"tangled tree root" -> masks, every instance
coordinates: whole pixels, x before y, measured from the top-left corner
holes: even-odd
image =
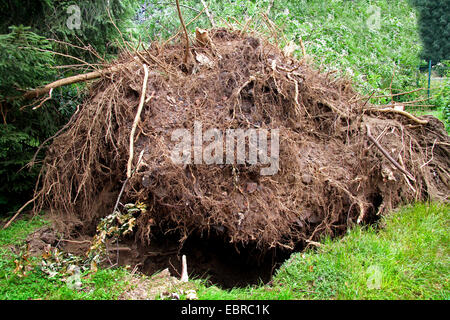
[[[99,219],[111,213],[126,175],[127,159],[133,159],[134,174],[130,176],[122,196],[124,202],[145,202],[148,210],[137,218],[137,235],[143,242],[150,241],[154,228],[179,234],[182,241],[192,233],[208,234],[212,232],[229,242],[244,244],[252,243],[261,248],[279,247],[292,248],[300,242],[313,243],[323,234],[334,235],[356,222],[368,221],[403,203],[433,198],[448,199],[449,184],[450,140],[442,124],[433,117],[412,118],[393,112],[374,112],[373,107],[364,103],[353,90],[349,81],[316,71],[305,62],[284,55],[279,48],[260,38],[224,29],[209,30],[209,40],[191,46],[190,51],[196,62],[190,70],[186,70],[183,58],[183,45],[166,45],[162,47],[155,43],[147,50],[133,56],[124,55],[116,62],[117,70],[107,74],[91,87],[90,96],[67,131],[54,139],[45,160],[36,210],[48,206],[65,227],[79,226],[92,231]],[[279,172],[272,176],[259,175],[261,164],[193,164],[179,165],[172,162],[170,156],[175,144],[171,139],[172,132],[180,127],[193,131],[195,121],[201,122],[203,129],[216,128],[220,130],[243,128],[280,129]],[[134,121],[142,90],[144,61],[150,70],[139,121]],[[136,131],[131,158],[129,153],[130,135],[134,127]],[[371,129],[370,136],[378,143],[377,147],[368,137],[367,127]],[[143,160],[135,167],[140,154]]]

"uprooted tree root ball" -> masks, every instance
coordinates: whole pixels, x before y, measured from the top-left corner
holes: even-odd
[[[263,39],[236,31],[210,29],[207,43],[199,41],[191,47],[192,59],[185,64],[183,45],[153,43],[147,51],[123,54],[115,63],[116,71],[106,75],[91,86],[89,99],[83,104],[66,131],[54,140],[45,159],[35,211],[47,206],[65,228],[80,227],[92,231],[98,221],[112,212],[122,186],[126,182],[120,202],[145,202],[147,209],[137,217],[136,237],[144,243],[152,240],[152,229],[177,234],[182,242],[192,234],[207,236],[213,233],[228,242],[244,245],[252,244],[264,249],[272,247],[287,248],[317,240],[323,234],[335,235],[357,222],[367,222],[403,203],[434,198],[448,200],[449,188],[450,140],[441,122],[431,116],[416,118],[401,112],[379,111],[353,90],[350,81],[314,70],[305,60],[299,61],[284,54],[279,48]],[[193,133],[195,121],[202,124],[203,131],[214,127],[225,133],[227,129],[279,129],[279,171],[273,175],[260,175],[263,164],[177,164],[172,161],[171,153],[178,141],[172,141],[172,133],[181,127]],[[150,70],[139,122],[134,121],[141,96],[145,62]],[[130,134],[136,122],[132,163],[135,172],[126,180],[130,146]]]

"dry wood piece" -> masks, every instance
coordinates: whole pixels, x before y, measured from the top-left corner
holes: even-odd
[[[392,108],[386,108],[380,109],[374,108],[370,108],[367,110],[372,112],[389,113],[395,113],[403,115],[420,124],[424,125],[428,123],[428,122],[429,121],[420,119],[409,113],[405,111]]]
[[[74,243],[78,244],[87,243],[92,243],[92,241],[90,240],[76,240],[64,239],[59,240],[63,242]]]
[[[183,282],[188,282],[188,277],[187,266],[186,257],[184,254],[182,257],[182,270],[181,277],[180,281]]]
[[[313,245],[317,247],[321,247],[323,245],[320,243],[315,241],[309,240],[305,240],[305,243],[306,241],[309,245]]]
[[[86,81],[95,79],[107,74],[113,73],[119,71],[122,65],[117,65],[106,69],[87,73],[69,77],[55,81],[41,88],[38,88],[27,92],[22,96],[26,99],[34,98],[47,93],[52,89],[67,85]]]

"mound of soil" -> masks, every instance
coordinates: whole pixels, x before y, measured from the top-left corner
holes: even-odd
[[[379,112],[354,91],[349,81],[315,70],[304,60],[298,61],[263,39],[236,31],[216,29],[209,31],[209,44],[199,42],[191,47],[192,59],[183,63],[184,45],[153,43],[149,49],[138,53],[123,54],[115,63],[120,69],[91,85],[90,96],[77,113],[71,126],[53,142],[46,156],[36,210],[47,206],[65,228],[81,227],[85,231],[94,231],[99,219],[111,213],[126,177],[130,135],[142,91],[143,60],[150,69],[144,104],[135,135],[133,165],[137,169],[125,185],[121,203],[144,201],[148,210],[137,217],[136,237],[145,243],[151,241],[154,231],[177,234],[182,243],[192,234],[219,237],[224,241],[242,245],[252,244],[262,249],[289,248],[316,240],[323,234],[335,235],[356,222],[368,222],[403,203],[434,198],[448,200],[449,188],[450,140],[442,123],[431,116],[418,118],[390,111]],[[224,164],[177,164],[172,161],[171,154],[177,143],[171,137],[175,130],[184,128],[193,134],[196,123],[201,123],[203,133],[213,127],[224,133],[229,129],[279,130],[279,169],[275,175],[261,175],[261,169],[268,165],[252,162]],[[391,160],[374,144],[369,135],[374,138]]]

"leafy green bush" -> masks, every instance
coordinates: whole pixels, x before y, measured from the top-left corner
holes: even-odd
[[[433,94],[433,98],[430,100],[431,104],[435,105],[442,114],[442,117],[445,124],[448,132],[450,132],[450,60],[442,61],[442,62],[435,66],[438,72],[443,74],[444,78],[442,83],[437,90],[434,90]]]
[[[372,1],[364,0],[342,1],[302,0],[283,0],[279,1],[259,0],[233,0],[227,1],[207,0],[210,12],[214,15],[216,24],[220,26],[226,26],[225,20],[232,24],[239,25],[231,17],[238,19],[242,25],[252,18],[255,23],[251,27],[270,34],[270,30],[259,14],[267,12],[271,3],[269,18],[277,25],[276,40],[283,44],[285,38],[298,44],[301,37],[306,49],[306,53],[314,58],[317,65],[323,65],[325,71],[333,70],[354,80],[359,90],[366,95],[374,90],[388,92],[395,69],[395,75],[391,88],[396,91],[406,91],[410,88],[414,88],[421,47],[416,21],[416,12],[407,0],[390,1],[386,0]],[[165,38],[174,34],[180,25],[178,20],[175,6],[155,0],[147,0],[138,16],[139,24],[138,28],[144,38],[147,34],[152,39]],[[182,1],[182,11],[186,22],[192,19],[204,8],[199,1]],[[188,28],[192,32],[196,27],[209,28],[211,24],[204,13]],[[301,53],[300,48],[294,52],[300,57]]]

